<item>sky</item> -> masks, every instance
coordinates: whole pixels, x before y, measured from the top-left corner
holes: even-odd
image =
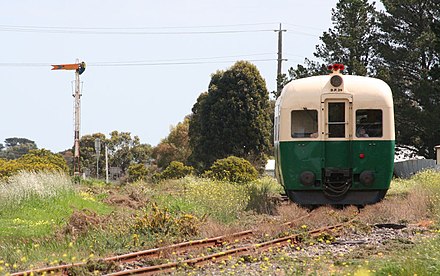
[[[282,0],[263,1],[259,0],[163,0],[159,1],[139,0],[118,1],[114,0],[43,0],[37,1],[22,0],[18,1],[0,1],[0,144],[8,137],[26,138],[35,141],[38,147],[58,152],[72,147],[74,134],[73,87],[74,71],[51,71],[51,64],[62,64],[75,63],[77,59],[87,63],[86,71],[80,77],[82,84],[80,135],[103,133],[108,137],[113,130],[128,132],[139,137],[141,142],[154,146],[169,134],[170,128],[180,122],[189,114],[199,95],[207,90],[212,74],[219,70],[226,70],[239,60],[247,60],[256,65],[265,81],[269,91],[275,90],[277,65],[277,30],[281,22],[284,30],[283,39],[283,73],[287,73],[288,68],[303,64],[305,58],[313,58],[316,44],[320,44],[319,37],[331,27],[331,9],[336,6],[336,0],[312,0],[304,1]]]

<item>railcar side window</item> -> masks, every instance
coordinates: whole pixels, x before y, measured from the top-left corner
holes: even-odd
[[[345,137],[345,124],[346,126],[345,117],[345,103],[341,102],[337,102],[333,103],[328,103],[328,123],[329,137],[332,138],[341,138]]]
[[[318,138],[318,115],[317,110],[294,110],[291,114],[291,130],[293,138]]]
[[[362,138],[363,137],[383,137],[383,119],[382,110],[372,109],[361,109],[356,111],[356,137]]]

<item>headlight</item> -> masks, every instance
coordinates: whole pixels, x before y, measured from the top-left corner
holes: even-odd
[[[360,175],[359,179],[362,184],[367,185],[371,185],[375,180],[375,176],[373,171],[363,171]]]
[[[314,184],[315,182],[315,174],[313,172],[309,171],[305,171],[300,174],[300,182],[304,185],[309,186]]]

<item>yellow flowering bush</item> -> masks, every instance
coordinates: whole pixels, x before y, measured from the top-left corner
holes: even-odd
[[[10,160],[0,159],[0,181],[6,181],[12,176],[16,174],[21,171],[32,171],[30,172],[48,171],[52,172],[57,171],[66,173],[69,171],[66,162],[62,156],[58,154],[54,154],[49,151],[44,149],[38,150],[32,150],[27,154],[15,160]]]
[[[142,216],[137,218],[133,228],[135,233],[146,234],[150,233],[162,235],[172,235],[193,236],[198,234],[200,225],[204,222],[205,218],[204,216],[199,218],[194,215],[187,213],[176,212],[172,213],[167,208],[159,207],[156,203],[152,203],[146,210]]]
[[[205,212],[221,220],[226,221],[237,217],[240,212],[244,211],[249,201],[249,195],[246,186],[224,181],[190,177],[184,178],[186,190],[185,199],[198,206]]]

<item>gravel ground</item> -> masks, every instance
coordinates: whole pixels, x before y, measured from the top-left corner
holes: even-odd
[[[415,226],[392,225],[369,226],[361,231],[354,227],[347,229],[336,238],[328,235],[309,240],[305,240],[300,244],[282,248],[277,248],[268,252],[252,254],[210,264],[198,269],[180,269],[174,274],[189,275],[309,275],[327,275],[338,274],[338,268],[355,264],[360,270],[369,262],[365,259],[379,258],[387,254],[392,254],[402,249],[410,248],[421,239],[431,237],[432,233],[421,227]]]

